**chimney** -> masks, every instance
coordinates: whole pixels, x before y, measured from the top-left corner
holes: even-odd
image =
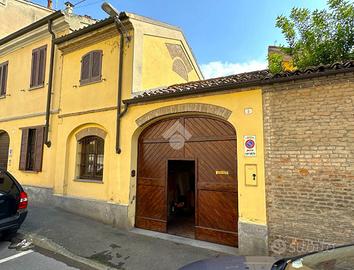
[[[48,0],[47,3],[47,8],[49,9],[53,9],[53,1],[52,0]]]
[[[65,11],[64,12],[68,14],[72,14],[73,13],[73,9],[74,5],[70,2],[68,1],[64,3],[65,7]]]

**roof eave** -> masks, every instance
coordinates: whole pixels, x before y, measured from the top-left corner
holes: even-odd
[[[64,16],[64,15],[61,11],[57,11],[23,28],[1,39],[0,40],[0,46],[5,44],[10,41],[15,39],[31,31],[35,30],[35,29],[44,25],[48,23],[49,20],[54,20],[60,17]]]
[[[174,98],[181,97],[197,95],[208,93],[213,93],[232,90],[235,89],[251,87],[259,87],[270,84],[277,83],[281,83],[300,80],[305,79],[309,79],[321,77],[343,73],[347,73],[354,72],[354,67],[350,68],[333,70],[329,70],[319,73],[314,73],[302,74],[294,76],[284,77],[280,77],[265,79],[261,79],[248,81],[237,83],[233,83],[222,85],[197,89],[196,90],[186,91],[185,92],[181,91],[165,94],[159,94],[148,96],[129,99],[123,100],[123,103],[129,105],[157,101]]]
[[[60,44],[64,42],[69,41],[73,39],[91,32],[106,26],[110,24],[114,23],[114,18],[110,17],[94,24],[88,26],[79,30],[73,32],[69,34],[58,38],[54,40],[55,45],[56,44]]]

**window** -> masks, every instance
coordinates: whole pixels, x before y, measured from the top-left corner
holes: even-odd
[[[39,87],[44,85],[45,78],[46,58],[47,46],[43,46],[32,51],[32,62],[31,71],[30,86],[31,88],[35,87]]]
[[[82,57],[81,64],[81,74],[80,83],[81,85],[94,82],[100,81],[102,76],[102,51],[91,51]]]
[[[7,62],[0,64],[0,96],[5,96],[6,94],[7,83],[8,67],[8,62]]]
[[[43,126],[39,126],[41,127],[27,128],[22,129],[21,153],[20,154],[20,164],[19,169],[25,171],[33,171],[38,172],[42,170],[43,149],[44,141],[44,132],[45,128]]]
[[[79,178],[82,179],[98,180],[102,180],[103,174],[104,147],[104,140],[97,136],[88,136],[79,140],[79,145],[80,149],[79,156],[80,154],[79,174]]]

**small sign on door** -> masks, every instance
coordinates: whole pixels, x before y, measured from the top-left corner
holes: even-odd
[[[256,136],[244,136],[244,152],[246,157],[255,157],[256,155]]]

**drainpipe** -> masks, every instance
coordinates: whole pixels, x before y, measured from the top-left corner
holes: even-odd
[[[122,113],[121,110],[122,101],[123,75],[123,68],[124,46],[124,34],[126,34],[125,28],[120,19],[120,15],[118,11],[110,4],[105,1],[100,7],[112,18],[113,18],[117,29],[120,35],[120,46],[119,63],[118,86],[117,108],[116,129],[116,153],[119,154],[121,153],[120,140],[120,133],[121,119],[126,112],[128,108],[126,105]],[[130,37],[126,36],[128,42],[130,41]]]
[[[122,85],[123,73],[123,66],[124,46],[124,37],[123,32],[120,26],[121,23],[117,17],[115,17],[115,23],[118,31],[120,35],[120,45],[119,64],[118,85],[118,98],[117,109],[116,130],[116,153],[119,154],[121,153],[120,140],[120,134],[121,114],[121,104],[122,96],[121,98],[123,83]]]
[[[47,97],[46,112],[45,132],[45,136],[44,141],[46,146],[49,148],[51,147],[51,142],[49,139],[49,129],[50,115],[51,103],[53,78],[54,61],[55,47],[54,41],[55,39],[56,38],[52,28],[53,22],[52,20],[48,20],[48,30],[50,33],[52,37],[51,41],[50,62],[49,72],[48,87]]]
[[[119,154],[121,153],[120,140],[121,130],[120,125],[121,127],[121,119],[124,115],[128,109],[128,105],[125,105],[123,111],[121,111],[122,99],[123,77],[123,68],[124,46],[124,38],[125,31],[122,30],[123,26],[118,16],[114,17],[116,27],[120,35],[120,44],[119,63],[118,84],[118,95],[117,108],[116,129],[116,153]],[[126,37],[128,42],[130,41],[130,37],[128,36]]]

